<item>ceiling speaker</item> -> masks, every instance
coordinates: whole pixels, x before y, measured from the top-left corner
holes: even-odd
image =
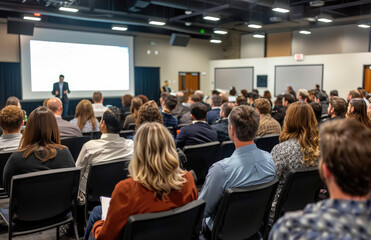
[[[186,47],[191,37],[190,35],[182,34],[178,34],[174,33],[171,35],[170,42],[169,40],[170,45],[175,46],[182,46]]]
[[[27,35],[31,35],[32,37],[34,30],[34,23],[20,21],[10,20],[8,18],[7,25],[7,33],[10,34],[16,34]]]

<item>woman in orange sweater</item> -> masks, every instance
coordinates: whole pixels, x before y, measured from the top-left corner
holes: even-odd
[[[130,178],[122,181],[117,184],[113,192],[106,220],[101,220],[101,207],[96,207],[91,214],[89,220],[86,230],[84,239],[107,239],[111,240],[120,239],[125,225],[129,216],[146,213],[166,211],[183,205],[197,199],[197,190],[192,175],[188,172],[184,171],[179,168],[179,162],[173,138],[167,129],[161,124],[153,122],[151,123],[144,123],[137,131],[134,142],[134,151],[133,158],[129,165]]]

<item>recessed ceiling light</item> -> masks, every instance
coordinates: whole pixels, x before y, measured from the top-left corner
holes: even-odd
[[[251,23],[247,25],[250,29],[251,28],[257,29],[262,28],[262,25],[257,24],[253,23]]]
[[[320,14],[322,15],[317,16],[317,21],[321,22],[328,23],[332,22],[333,20],[331,16]]]
[[[218,43],[216,44],[222,43],[222,40],[218,39],[212,39],[211,38],[210,43]]]
[[[220,20],[220,16],[219,15],[207,14],[203,16],[204,21],[205,20],[214,21],[218,21]]]
[[[254,36],[252,37],[257,38],[265,38],[265,35],[260,33],[257,33],[252,35]]]
[[[302,34],[306,35],[311,34],[311,32],[307,30],[300,30],[299,33]]]
[[[192,14],[192,11],[191,10],[187,10],[186,9],[185,14],[188,15]]]
[[[187,26],[191,26],[193,24],[190,22],[185,22],[186,27]]]
[[[358,27],[363,28],[370,28],[370,25],[366,24],[359,24]]]
[[[285,8],[277,7],[276,7],[272,9],[273,11],[282,13],[286,13],[290,12],[290,10]]]
[[[24,16],[23,18],[24,20],[37,21],[41,21],[41,18],[40,17],[30,16]]]
[[[112,25],[112,28],[110,29],[117,31],[127,31],[128,27],[129,26],[123,25]]]
[[[162,26],[166,24],[166,20],[161,18],[150,18],[149,20],[149,24],[155,25]]]
[[[224,29],[214,29],[214,33],[216,34],[220,34],[223,35],[228,34],[228,30]]]
[[[72,12],[75,13],[79,11],[78,9],[74,8],[64,7],[60,7],[59,10],[62,11]]]

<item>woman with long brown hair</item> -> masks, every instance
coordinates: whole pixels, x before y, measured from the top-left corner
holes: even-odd
[[[364,100],[360,98],[354,98],[356,99],[351,99],[348,105],[347,113],[346,114],[346,118],[348,118],[356,120],[360,122],[364,125],[369,128],[371,128],[371,121],[368,116],[367,113],[367,106]]]
[[[192,175],[188,172],[180,169],[174,141],[168,130],[161,124],[157,122],[145,123],[139,127],[135,136],[133,157],[129,165],[129,169],[130,178],[122,181],[117,184],[112,194],[106,220],[100,220],[102,215],[100,206],[95,208],[90,215],[89,221],[87,225],[84,239],[100,239],[115,240],[119,239],[123,228],[126,224],[128,218],[132,215],[154,212],[166,211],[183,205],[197,199],[197,190]]]
[[[75,116],[75,118],[70,121],[72,123],[77,125],[83,133],[84,132],[99,131],[99,123],[94,114],[94,111],[91,102],[88,100],[84,99],[80,101],[76,107]]]
[[[55,116],[50,110],[45,107],[39,107],[29,114],[27,125],[23,134],[18,151],[12,154],[6,164],[4,170],[4,186],[7,192],[9,193],[11,178],[15,175],[32,172],[69,167],[75,167],[75,162],[68,148],[60,144],[60,135]]]
[[[282,189],[284,183],[291,169],[315,166],[317,165],[320,153],[319,150],[319,132],[317,126],[317,121],[312,107],[307,102],[296,102],[289,105],[284,122],[283,130],[280,135],[280,143],[273,148],[271,152],[276,168],[276,175],[279,179],[279,183],[272,206],[271,214],[274,213],[276,202]]]

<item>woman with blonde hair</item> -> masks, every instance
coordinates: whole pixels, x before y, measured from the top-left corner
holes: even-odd
[[[76,107],[75,116],[75,118],[70,121],[72,123],[77,125],[84,134],[84,132],[99,131],[99,123],[94,114],[94,112],[92,104],[89,100],[84,99],[80,101]]]
[[[275,206],[284,183],[291,169],[315,166],[317,165],[320,153],[319,150],[319,132],[317,126],[317,121],[312,107],[307,102],[296,102],[291,104],[290,104],[287,110],[285,119],[283,129],[280,135],[280,143],[273,148],[271,152],[276,168],[276,175],[279,179],[279,183],[272,206],[271,217],[273,216],[275,210]]]
[[[71,167],[75,167],[75,162],[68,148],[60,144],[60,134],[55,116],[50,110],[45,107],[37,107],[30,115],[24,132],[20,142],[20,146],[17,152],[14,152],[10,157],[5,166],[3,180],[4,178],[4,186],[7,192],[9,192],[11,180],[14,175],[45,170]]]
[[[90,216],[87,226],[84,239],[105,239],[114,240],[119,239],[122,231],[128,219],[131,215],[165,211],[178,207],[197,199],[197,190],[192,175],[188,172],[180,169],[174,141],[168,130],[162,124],[155,122],[142,124],[137,131],[134,142],[134,153],[128,169],[131,177],[122,181],[117,184],[113,192],[106,220],[100,220],[102,211],[100,206],[95,208]]]

